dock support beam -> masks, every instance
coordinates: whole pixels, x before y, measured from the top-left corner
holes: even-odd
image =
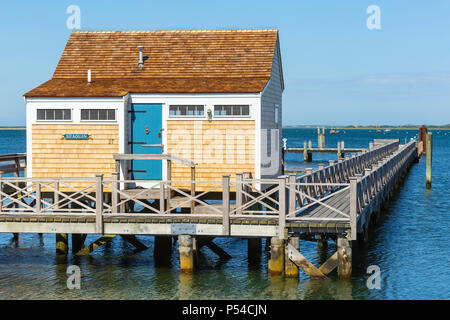
[[[284,254],[285,246],[285,240],[281,239],[278,237],[272,237],[271,240],[271,250],[270,259],[268,263],[268,270],[269,274],[274,275],[279,275],[283,274],[285,266],[285,252]]]
[[[60,255],[67,255],[68,251],[68,234],[56,234],[56,253]]]
[[[287,241],[285,249],[285,277],[290,278],[294,278],[298,279],[299,275],[299,270],[298,266],[289,259],[289,254],[288,243],[295,247],[298,251],[300,246],[300,241],[299,237],[292,237]]]
[[[339,236],[337,239],[337,245],[338,261],[337,270],[339,279],[350,279],[352,272],[352,248],[351,241],[347,239],[347,238],[343,236]]]
[[[193,241],[193,237],[190,235],[179,235],[178,238],[179,245],[180,265],[180,271],[183,273],[193,273],[194,267],[194,258]]]

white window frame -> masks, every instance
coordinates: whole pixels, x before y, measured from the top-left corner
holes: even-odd
[[[80,115],[79,113],[80,118],[80,122],[117,122],[117,108],[80,108]],[[90,110],[88,111],[95,110],[113,110],[114,112],[114,120],[106,119],[98,119],[94,120],[88,119],[82,119],[82,111],[85,110]]]
[[[36,122],[72,122],[73,120],[73,108],[44,108],[38,107],[40,108],[36,108],[36,118],[35,116]],[[39,110],[69,110],[70,114],[70,119],[38,119],[38,114]]]
[[[275,104],[274,111],[274,122],[276,127],[278,128],[280,124],[280,106],[279,104]]]
[[[213,117],[218,118],[251,118],[251,104],[215,104],[212,111],[213,113]],[[215,115],[216,107],[220,107],[218,106],[231,106],[229,107],[238,106],[242,107],[244,106],[248,106],[248,115]]]
[[[206,111],[206,106],[203,104],[171,104],[170,106],[169,104],[169,118],[205,118],[206,114],[205,109]],[[190,107],[188,106],[201,107],[203,108],[203,115],[188,115],[190,114],[182,115],[173,115],[170,113],[171,111],[171,107]]]

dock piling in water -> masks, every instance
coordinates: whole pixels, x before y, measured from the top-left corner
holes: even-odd
[[[269,274],[274,275],[279,275],[283,274],[285,267],[285,252],[284,254],[285,246],[285,240],[281,239],[278,237],[271,237],[271,244],[270,248],[271,250],[270,255],[270,259],[268,263],[268,268]]]
[[[303,152],[304,162],[311,162],[312,160],[312,154],[309,150],[308,152],[308,145],[306,141],[305,140],[304,145]],[[311,149],[311,142],[310,145],[309,149]]]
[[[298,250],[299,250],[299,244],[300,238],[298,237],[291,237],[287,242],[286,240],[285,255],[285,277],[290,278],[294,278],[298,279],[299,275],[299,270],[298,266],[289,259],[289,253],[288,244],[289,244],[293,246]]]
[[[352,272],[352,246],[351,242],[346,237],[342,236],[338,236],[337,241],[338,264],[337,266],[338,278],[341,279],[350,279]]]
[[[56,253],[59,255],[67,255],[68,251],[68,234],[63,234],[57,233],[56,236]]]
[[[427,189],[431,189],[432,177],[432,134],[430,131],[428,134],[427,132],[426,145],[426,187]]]
[[[180,271],[183,273],[192,273],[194,269],[194,258],[193,241],[193,237],[190,235],[179,235],[178,238],[179,247],[180,263]]]

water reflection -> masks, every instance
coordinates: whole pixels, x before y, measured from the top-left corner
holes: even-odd
[[[247,240],[234,238],[214,239],[216,243],[233,257],[225,262],[205,247],[199,251],[199,268],[193,275],[179,273],[178,248],[174,245],[168,266],[156,266],[153,254],[154,237],[138,237],[149,249],[137,253],[130,244],[117,237],[88,256],[75,257],[71,251],[67,257],[55,255],[55,234],[44,234],[41,240],[37,234],[22,234],[16,239],[10,234],[0,234],[0,299],[258,299],[449,299],[450,272],[429,272],[439,266],[450,266],[450,256],[445,254],[450,246],[448,234],[450,229],[450,198],[445,196],[450,180],[448,160],[450,156],[450,135],[436,135],[433,165],[433,185],[431,190],[425,190],[425,159],[412,167],[402,186],[382,214],[380,223],[371,230],[370,242],[365,247],[355,247],[353,257],[353,276],[351,281],[337,281],[335,271],[329,275],[329,280],[310,280],[308,276],[301,272],[300,281],[267,276],[268,251],[263,250],[259,261],[252,262],[247,258]],[[321,265],[336,249],[334,241],[329,240],[327,248],[319,248],[316,242],[301,241],[301,252],[316,266]],[[353,130],[346,133],[346,146],[367,146],[374,133]],[[68,290],[67,285],[67,265],[80,265],[82,278],[80,290]],[[288,138],[288,146],[297,143],[301,146],[304,140],[312,139],[316,130],[295,130],[282,130]],[[378,265],[381,271],[381,290],[369,290],[365,284],[369,276],[366,272],[369,265]],[[403,131],[386,133],[385,138],[393,138],[405,135]],[[340,136],[327,138],[327,144],[334,146]],[[289,154],[298,167],[303,164],[297,155]],[[96,240],[96,236],[89,236],[86,245]],[[313,159],[317,162],[324,162],[325,157]]]

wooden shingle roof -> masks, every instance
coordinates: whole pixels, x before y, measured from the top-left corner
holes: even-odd
[[[138,93],[250,93],[261,92],[270,77],[278,35],[278,30],[267,29],[263,30],[145,31],[73,31],[51,80],[25,94],[26,97],[49,97],[122,96],[129,92]],[[144,46],[143,54],[145,59],[144,68],[138,68],[139,56],[138,46]],[[87,69],[92,71],[92,84],[87,83]]]

